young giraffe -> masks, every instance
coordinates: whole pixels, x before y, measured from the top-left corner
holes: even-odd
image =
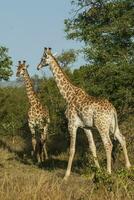
[[[75,86],[69,81],[66,75],[59,65],[56,59],[51,52],[51,48],[44,48],[44,52],[40,62],[37,68],[38,70],[44,66],[50,65],[50,68],[54,76],[56,82],[61,94],[67,102],[67,109],[65,113],[68,120],[68,128],[70,135],[71,139],[70,144],[70,151],[68,164],[66,172],[64,179],[66,180],[70,174],[71,170],[72,163],[74,156],[75,152],[76,134],[78,127],[83,128],[87,136],[90,148],[94,159],[95,164],[99,169],[99,165],[96,153],[96,149],[91,130],[93,126],[97,128],[100,134],[105,148],[107,160],[107,169],[108,173],[111,173],[111,161],[112,143],[109,134],[111,131],[114,135],[114,137],[118,139],[123,149],[127,169],[131,167],[127,153],[125,137],[121,134],[118,126],[117,115],[116,111],[113,105],[107,100],[94,97],[87,95],[82,89]]]
[[[28,65],[26,67],[26,61],[22,61],[24,62],[22,64],[21,61],[19,61],[16,75],[18,78],[19,76],[23,77],[26,88],[28,98],[30,105],[30,107],[28,113],[28,122],[29,126],[32,136],[32,141],[33,155],[37,160],[39,162],[43,162],[45,158],[48,159],[46,147],[46,142],[48,130],[48,126],[49,122],[50,122],[48,109],[45,107],[43,107],[34,91],[32,82],[28,73],[27,69]]]

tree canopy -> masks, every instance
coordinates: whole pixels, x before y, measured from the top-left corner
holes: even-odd
[[[134,62],[134,4],[133,0],[77,0],[73,0],[72,4],[74,8],[74,16],[71,18],[65,20],[65,30],[67,34],[67,39],[75,39],[84,42],[85,46],[84,52],[87,59],[91,62],[96,64],[103,65],[110,62],[111,63],[119,64],[123,62],[130,63]]]
[[[67,67],[71,64],[75,62],[77,57],[77,53],[72,49],[68,49],[70,50],[63,51],[58,57],[57,55],[57,58],[61,66],[62,67],[66,68]]]
[[[11,68],[12,62],[11,57],[8,56],[8,49],[5,47],[0,47],[0,80],[8,80],[11,75],[12,75],[12,71]]]

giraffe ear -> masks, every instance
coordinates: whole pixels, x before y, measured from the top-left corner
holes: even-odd
[[[26,65],[26,68],[30,67],[28,66],[30,65]]]

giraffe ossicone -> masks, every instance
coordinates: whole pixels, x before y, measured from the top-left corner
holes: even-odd
[[[97,158],[96,149],[91,128],[92,127],[96,127],[101,137],[106,152],[107,162],[107,170],[111,175],[111,161],[112,143],[108,132],[112,132],[115,138],[117,138],[121,145],[123,149],[125,160],[126,167],[130,169],[130,162],[128,156],[126,145],[125,137],[121,133],[119,129],[116,110],[112,104],[108,100],[94,97],[89,95],[82,89],[72,84],[58,63],[58,62],[52,53],[50,48],[45,48],[43,55],[40,62],[37,67],[38,70],[44,67],[49,65],[52,72],[57,85],[61,94],[67,103],[67,108],[65,114],[68,120],[68,128],[70,135],[70,150],[68,164],[66,172],[64,179],[66,180],[70,174],[73,160],[75,152],[76,139],[76,135],[78,127],[82,127],[86,134],[93,157],[95,165],[99,168],[99,163]]]

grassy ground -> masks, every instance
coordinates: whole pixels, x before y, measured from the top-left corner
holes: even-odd
[[[31,164],[30,160],[21,159],[13,153],[1,148],[0,155],[0,199],[3,200],[90,200],[88,199],[95,200],[106,199],[115,200],[134,199],[134,173],[133,169],[128,172],[124,170],[118,171],[111,176],[109,176],[101,172],[96,172],[91,168],[87,174],[85,169],[83,170],[84,174],[80,176],[80,173],[73,172],[71,176],[67,182],[64,182],[62,178],[63,178],[65,170],[61,168],[57,161],[58,159],[62,161],[65,155],[61,155],[57,158],[51,158],[46,165],[46,169],[38,167],[32,164]],[[53,168],[49,168],[50,163],[52,162]],[[60,165],[64,166],[64,164]]]
[[[125,170],[124,165],[124,161],[123,154],[120,147],[116,153],[117,158],[116,161],[116,165],[112,165],[113,172],[111,176],[108,176],[105,172],[106,167],[106,163],[104,151],[101,152],[101,148],[99,149],[100,142],[97,147],[100,163],[102,167],[102,171],[97,171],[91,163],[85,164],[86,159],[85,152],[80,156],[80,154],[76,154],[75,159],[73,163],[73,171],[67,182],[63,182],[63,178],[67,165],[67,161],[68,157],[67,153],[60,153],[54,156],[50,154],[51,156],[47,162],[41,167],[37,166],[32,163],[31,159],[27,157],[22,149],[27,149],[25,141],[19,138],[15,138],[14,142],[8,138],[9,139],[4,140],[0,139],[0,200],[106,200],[134,200],[134,168],[128,171]],[[130,118],[121,125],[121,129],[126,138],[127,142],[129,155],[132,165],[134,165],[134,147],[133,143],[134,139],[134,119]]]

